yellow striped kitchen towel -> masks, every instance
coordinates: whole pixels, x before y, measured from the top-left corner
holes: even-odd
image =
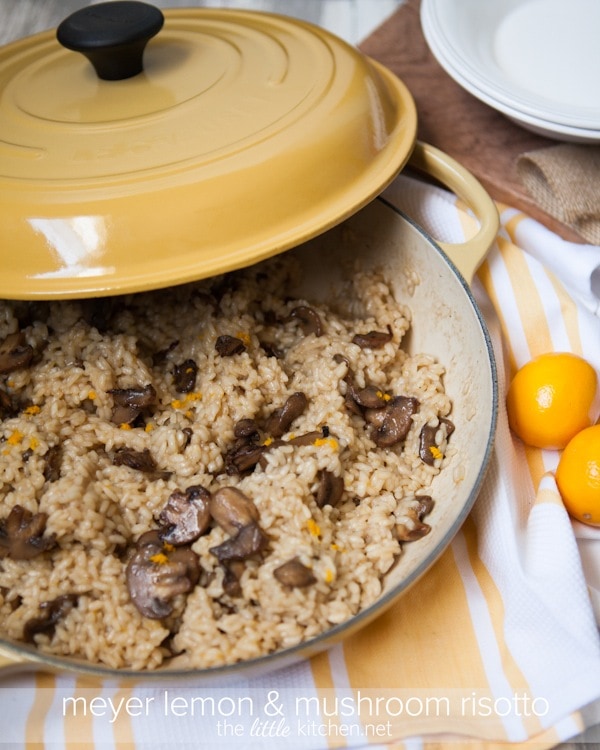
[[[269,675],[216,687],[193,682],[145,683],[93,682],[74,675],[23,674],[4,677],[0,683],[0,749],[68,748],[154,750],[176,747],[255,750],[351,748],[444,750],[448,748],[551,748],[600,720],[600,531],[570,522],[553,481],[558,453],[527,448],[510,433],[504,406],[506,384],[515,369],[540,352],[559,350],[580,353],[600,371],[600,300],[594,287],[600,274],[600,247],[568,244],[525,215],[500,205],[502,229],[471,287],[487,323],[498,361],[500,400],[497,441],[488,474],[470,517],[435,566],[382,617],[328,652]],[[442,241],[461,241],[474,222],[449,193],[401,175],[386,192],[389,199]]]

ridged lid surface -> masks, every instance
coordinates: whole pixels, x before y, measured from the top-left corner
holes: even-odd
[[[198,8],[164,11],[164,27],[145,47],[143,72],[123,80],[101,80],[85,57],[58,44],[55,32],[46,32],[0,48],[0,297],[21,299],[99,296],[169,286],[241,267],[299,244],[342,220],[375,197],[405,165],[416,139],[416,111],[406,86],[388,71],[325,30],[286,17],[246,11]]]

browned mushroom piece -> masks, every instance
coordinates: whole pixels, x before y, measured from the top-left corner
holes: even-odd
[[[159,536],[163,541],[176,546],[190,544],[200,537],[208,529],[211,518],[209,507],[211,496],[210,491],[199,485],[189,486],[185,491],[175,490],[170,496],[158,519],[160,526],[164,528],[160,531]]]
[[[269,447],[274,447],[277,445],[288,445],[299,446],[316,445],[318,441],[324,440],[328,438],[334,438],[327,425],[323,425],[320,430],[314,430],[291,437],[288,440],[275,442],[275,443]]]
[[[34,351],[32,346],[28,345],[22,332],[17,332],[7,336],[0,344],[0,373],[9,373],[19,369],[28,367],[33,359]]]
[[[434,506],[434,502],[431,496],[423,495],[415,498],[418,502],[417,506],[409,510],[408,515],[412,520],[410,525],[400,524],[396,525],[396,535],[399,541],[410,542],[420,539],[427,535],[431,530],[431,526],[423,521],[423,518],[430,513]]]
[[[387,414],[384,408],[380,408],[378,409],[365,409],[361,411],[361,413],[366,423],[370,425],[374,428],[379,428],[383,423]]]
[[[280,437],[288,430],[295,419],[303,414],[308,405],[308,401],[304,393],[300,392],[296,392],[288,397],[283,406],[275,410],[267,419],[265,425],[265,431],[270,435],[274,437]]]
[[[456,429],[454,424],[451,420],[447,418],[441,417],[440,420],[440,424],[444,425],[446,429],[446,438],[450,437]]]
[[[315,496],[316,504],[320,509],[327,505],[334,506],[338,503],[342,496],[344,491],[344,482],[343,477],[338,476],[327,470],[321,470],[317,474],[319,483]]]
[[[391,399],[390,395],[377,386],[373,385],[369,385],[361,389],[352,388],[352,397],[357,404],[364,409],[382,409],[387,406]]]
[[[182,432],[185,437],[181,450],[184,451],[188,447],[192,440],[194,433],[191,427],[186,427],[182,429]]]
[[[91,415],[97,413],[96,405],[93,400],[87,397],[81,401],[79,405],[82,410]]]
[[[257,522],[259,518],[259,513],[253,501],[239,489],[231,486],[225,486],[213,493],[209,503],[209,511],[214,521],[229,535],[236,534],[239,530],[253,522]]]
[[[14,403],[10,395],[4,390],[0,388],[0,421],[10,418],[14,416],[18,413],[18,409]]]
[[[227,357],[244,352],[246,349],[244,342],[239,338],[228,335],[221,335],[216,339],[215,348],[219,355],[223,357]]]
[[[272,357],[278,359],[282,359],[284,355],[283,351],[279,348],[273,343],[262,339],[259,343],[261,347],[265,353],[267,357]]]
[[[254,419],[250,418],[245,418],[238,421],[234,426],[234,435],[236,438],[255,439],[259,437],[259,429]]]
[[[392,332],[390,327],[388,325],[388,330],[384,332],[375,330],[371,331],[366,334],[357,334],[353,337],[352,342],[361,348],[366,349],[377,349],[382,347],[387,343],[392,340]]]
[[[432,466],[435,461],[435,449],[437,448],[437,444],[435,438],[439,427],[425,424],[420,431],[419,440],[419,455],[422,461],[426,464]]]
[[[16,611],[22,604],[23,599],[21,595],[15,595],[11,598],[10,596],[11,592],[11,588],[0,586],[0,597],[2,597],[4,601],[4,604],[8,604],[11,612]]]
[[[264,550],[268,544],[268,538],[255,521],[241,528],[236,535],[226,540],[218,546],[210,548],[209,552],[215,556],[221,564],[228,564],[234,561],[243,561]]]
[[[289,445],[300,446],[312,445],[318,440],[323,438],[323,431],[310,431],[310,432],[295,436],[284,442]]]
[[[403,525],[397,525],[397,537],[400,541],[409,542],[416,541],[427,535],[431,530],[431,526],[428,524],[421,521],[416,521],[414,526],[409,528]]]
[[[273,572],[274,577],[283,585],[293,588],[303,588],[314,584],[317,580],[312,571],[297,558],[294,558],[276,568]]]
[[[154,352],[151,357],[153,366],[158,366],[162,364],[167,358],[168,354],[172,351],[178,346],[179,342],[180,341],[176,340],[172,342],[167,347],[161,350]]]
[[[358,390],[355,383],[355,377],[350,365],[348,358],[338,352],[333,358],[336,363],[339,364],[343,362],[347,365],[347,371],[343,381],[346,386],[344,397],[344,403],[347,410],[351,413],[359,416],[363,416],[363,411],[356,400],[355,395]]]
[[[431,496],[427,495],[420,495],[415,498],[418,500],[418,505],[416,511],[417,517],[421,520],[432,511],[434,506],[434,502]]]
[[[122,389],[111,389],[108,391],[113,397],[114,402],[118,405],[123,406],[137,406],[143,408],[153,405],[156,400],[156,391],[152,384],[147,385]]]
[[[412,416],[418,411],[419,401],[413,397],[398,396],[391,399],[383,410],[381,423],[373,426],[371,437],[378,447],[391,447],[405,440],[413,421]]]
[[[223,566],[224,573],[223,582],[222,582],[224,593],[232,597],[238,597],[242,595],[242,589],[240,580],[244,570],[245,566],[243,562],[234,560]]]
[[[42,611],[41,617],[31,618],[25,622],[23,632],[23,641],[33,644],[35,636],[42,633],[52,637],[58,622],[68,614],[77,605],[79,596],[76,594],[64,594],[50,601],[42,601],[39,606]]]
[[[363,416],[363,410],[357,402],[355,398],[356,388],[353,381],[346,379],[346,391],[344,395],[344,404],[346,408],[351,414],[355,414],[359,416]]]
[[[422,428],[419,437],[419,455],[422,461],[428,465],[433,465],[436,458],[436,449],[438,446],[436,442],[436,437],[441,425],[445,426],[446,438],[451,435],[455,428],[453,423],[449,420],[445,418],[440,418],[438,426],[432,426],[426,423]]]
[[[0,558],[9,557],[15,560],[29,560],[56,546],[55,535],[44,536],[47,519],[47,513],[38,513],[34,514],[19,505],[14,505],[7,518],[0,522]]]
[[[199,557],[188,547],[174,547],[160,540],[159,531],[145,532],[138,540],[135,551],[126,568],[126,580],[132,602],[143,616],[153,619],[161,619],[170,615],[174,607],[173,599],[178,595],[188,593],[196,584],[200,577]]]
[[[157,465],[149,450],[145,449],[142,451],[136,451],[126,448],[120,448],[115,451],[112,463],[116,466],[126,466],[132,469],[147,473],[154,473],[157,469]]]
[[[60,477],[62,458],[62,450],[60,445],[55,445],[48,448],[47,452],[44,455],[44,468],[43,475],[45,480],[49,482],[57,481]]]
[[[314,308],[307,305],[300,305],[292,309],[285,321],[296,320],[300,322],[304,335],[308,336],[312,333],[319,338],[323,333],[323,326],[321,318]]]
[[[259,515],[258,509],[252,500],[236,487],[222,487],[213,494],[210,503],[210,512],[213,519],[231,537],[224,542],[208,550],[223,564],[228,564],[233,561],[245,560],[266,548],[268,541],[267,537],[258,524]]]
[[[238,421],[234,426],[234,434],[236,441],[232,447],[228,450],[224,457],[226,473],[230,475],[244,474],[253,470],[267,449],[267,446],[261,445],[258,442],[260,436],[259,429],[255,421],[249,417]]]
[[[156,400],[156,391],[152,384],[148,384],[144,386],[121,389],[111,389],[107,392],[112,396],[115,405],[111,417],[112,421],[117,424],[132,424],[142,412],[155,404]]]
[[[349,372],[350,370],[350,362],[348,358],[344,355],[340,353],[336,353],[333,357],[334,361],[338,364],[345,363],[347,366]]]
[[[175,389],[181,393],[189,393],[194,391],[196,384],[198,369],[196,362],[192,359],[187,359],[180,364],[175,366],[173,373]]]
[[[226,473],[230,475],[243,474],[253,470],[259,462],[268,448],[268,446],[258,444],[252,441],[246,439],[242,439],[235,444],[225,455],[225,467]]]

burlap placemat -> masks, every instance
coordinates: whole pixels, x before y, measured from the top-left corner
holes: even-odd
[[[536,202],[548,213],[574,229],[588,242],[600,245],[600,147],[575,144],[562,144],[524,153],[517,159],[517,172],[525,187]]]

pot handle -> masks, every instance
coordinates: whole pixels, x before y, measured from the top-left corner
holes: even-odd
[[[495,239],[500,226],[498,212],[495,204],[478,180],[465,168],[448,155],[431,145],[417,141],[409,162],[410,166],[434,178],[463,200],[473,212],[480,225],[477,234],[463,243],[454,244],[436,241],[458,269],[468,284],[472,282],[475,272],[485,257]]]

